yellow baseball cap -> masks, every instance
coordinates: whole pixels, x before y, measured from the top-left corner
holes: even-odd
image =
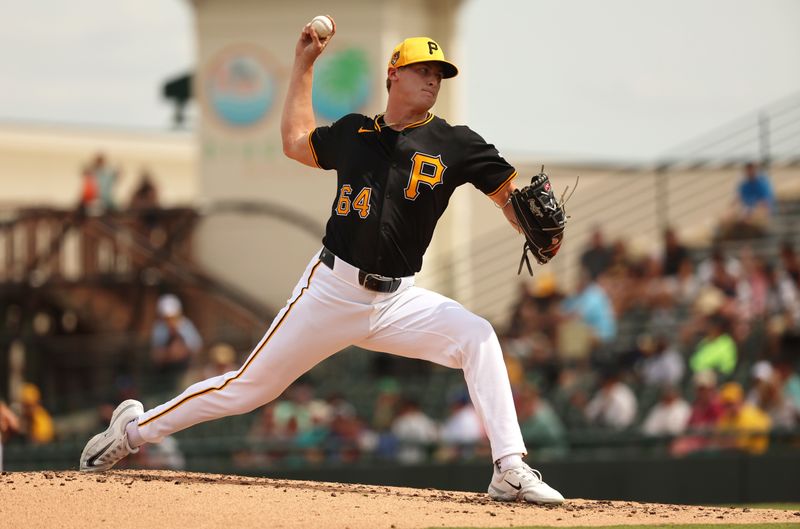
[[[441,63],[443,70],[443,78],[452,78],[458,74],[458,70],[456,66],[445,59],[444,54],[438,43],[427,37],[414,37],[406,39],[395,47],[393,51],[388,64],[388,68],[397,68],[411,64],[420,62],[433,61]]]

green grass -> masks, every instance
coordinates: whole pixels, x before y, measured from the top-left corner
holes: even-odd
[[[760,524],[658,524],[626,525],[601,526],[591,527],[591,529],[656,529],[660,528],[669,529],[724,529],[728,528],[735,529],[798,529],[800,523],[764,523]],[[513,529],[555,529],[551,526],[526,526],[524,527],[516,527]],[[587,529],[587,526],[572,526],[570,527],[560,527],[557,529]],[[449,529],[476,529],[474,528],[446,528]]]
[[[797,523],[771,523],[749,524],[651,524],[629,525],[617,525],[590,527],[592,529],[703,529],[800,529],[800,521]],[[800,503],[758,503],[756,504],[736,504],[718,505],[708,506],[712,507],[749,508],[752,509],[772,509],[796,511],[800,511]],[[512,529],[553,529],[553,526],[525,526],[523,527],[516,527]],[[557,529],[587,529],[587,526],[572,526],[570,527],[560,527]],[[463,527],[461,528],[446,528],[449,529],[476,529],[474,528]]]
[[[735,507],[742,508],[744,507],[758,509],[774,509],[781,510],[800,511],[800,504],[796,503],[758,503],[756,504],[742,504],[730,505],[727,507]]]

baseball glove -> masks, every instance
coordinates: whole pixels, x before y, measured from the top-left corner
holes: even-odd
[[[563,241],[563,235],[568,217],[564,208],[565,201],[563,194],[561,200],[557,200],[553,192],[551,183],[542,166],[542,171],[531,179],[531,184],[521,189],[516,189],[511,193],[510,198],[519,228],[526,238],[519,267],[518,274],[522,271],[523,262],[527,265],[529,273],[534,275],[527,254],[530,251],[539,264],[544,264],[550,261],[558,252]]]

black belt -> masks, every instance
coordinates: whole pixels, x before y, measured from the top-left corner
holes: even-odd
[[[402,278],[396,278],[388,277],[359,270],[358,275],[358,283],[369,290],[382,293],[393,293],[399,288],[402,282]],[[324,247],[319,256],[320,261],[333,271],[334,268],[335,258],[334,254]]]

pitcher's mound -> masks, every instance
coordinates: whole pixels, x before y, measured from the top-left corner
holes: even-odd
[[[187,529],[248,527],[281,528],[417,529],[435,527],[521,527],[533,525],[573,526],[586,525],[652,524],[800,522],[800,512],[759,509],[720,508],[571,499],[561,506],[551,507],[493,502],[483,494],[377,486],[295,481],[179,472],[122,470],[98,474],[72,472],[48,472],[4,473],[0,476],[0,528],[70,528],[105,527],[117,529]]]

